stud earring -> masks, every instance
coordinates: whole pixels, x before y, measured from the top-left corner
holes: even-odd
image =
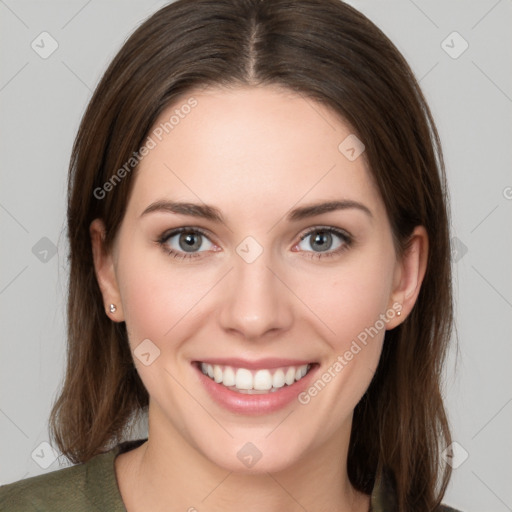
[[[401,316],[401,311],[397,311],[397,316]]]
[[[110,304],[110,308],[109,308],[111,313],[115,313],[117,309],[116,305],[114,304]]]

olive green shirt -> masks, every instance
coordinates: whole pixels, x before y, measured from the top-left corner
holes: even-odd
[[[134,441],[127,441],[102,454],[97,455],[85,463],[29,478],[0,487],[0,512],[126,512],[116,479],[114,463],[115,457],[120,454],[140,446],[147,439],[142,439]],[[384,481],[376,484],[371,497],[371,512],[394,512],[396,508],[394,500]],[[438,512],[458,512],[448,507],[444,507]]]

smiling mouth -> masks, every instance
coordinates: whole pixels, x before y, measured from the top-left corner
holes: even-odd
[[[269,369],[263,369],[251,370],[244,368],[238,368],[231,366],[212,364],[201,362],[197,362],[198,367],[202,373],[218,384],[220,384],[228,389],[239,393],[250,394],[263,394],[275,392],[283,388],[291,386],[302,379],[312,368],[313,364],[306,364],[298,366],[287,366]]]

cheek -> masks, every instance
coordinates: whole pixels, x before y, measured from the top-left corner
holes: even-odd
[[[180,408],[184,410],[190,407],[181,395],[180,387],[175,380],[184,381],[182,372],[186,370],[180,363],[180,347],[194,335],[194,317],[201,313],[201,299],[207,290],[208,275],[198,272],[186,272],[174,269],[170,270],[170,263],[165,255],[138,252],[134,250],[125,252],[129,257],[118,261],[118,274],[123,305],[124,316],[134,363],[146,389],[155,401],[162,404],[168,402],[170,407],[177,407],[177,402],[181,403]],[[145,353],[149,353],[149,358],[143,359]]]
[[[394,266],[394,259],[391,253],[387,256],[377,252],[369,257],[360,258],[343,267],[334,281],[325,279],[322,286],[315,286],[308,297],[308,303],[322,322],[329,329],[322,328],[330,349],[321,362],[322,366],[316,380],[299,397],[299,404],[314,407],[317,414],[328,419],[324,423],[325,430],[335,432],[341,422],[345,421],[368,388],[377,368],[380,359],[387,323],[395,317],[395,311],[389,307],[389,298],[392,287],[392,273]],[[322,280],[317,280],[318,285],[322,285]]]
[[[380,320],[382,314],[386,314],[392,289],[392,282],[394,266],[393,252],[380,251],[367,251],[361,258],[356,256],[340,266],[338,271],[308,279],[308,287],[303,293],[307,292],[308,304],[315,313],[329,329],[333,347],[337,350],[343,350],[351,341],[377,324],[378,329],[384,333],[383,324]]]
[[[207,290],[209,282],[215,283],[214,276],[204,272],[193,272],[189,270],[176,268],[163,252],[138,250],[134,247],[123,252],[131,256],[120,259],[118,263],[118,277],[123,304],[124,315],[132,349],[144,339],[149,339],[159,347],[167,346],[180,337],[173,336],[173,332],[182,334],[183,329],[194,315],[198,305]]]

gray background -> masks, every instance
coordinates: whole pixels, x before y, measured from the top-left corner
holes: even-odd
[[[512,203],[512,72],[512,0],[453,1],[350,1],[371,19],[392,39],[413,67],[433,111],[443,143],[451,194],[457,326],[460,354],[452,350],[446,374],[447,405],[456,445],[451,461],[455,468],[445,502],[469,512],[512,510],[511,472],[512,460],[512,393],[510,365],[512,358],[512,278],[510,268],[512,245],[510,226]],[[59,469],[65,462],[53,455],[48,442],[47,418],[62,378],[65,360],[65,294],[67,274],[67,249],[64,235],[66,171],[73,138],[90,95],[110,60],[133,29],[166,2],[136,1],[40,1],[0,0],[0,136],[0,223],[0,305],[1,325],[0,390],[0,484]],[[51,50],[51,38],[39,35],[46,30],[59,45],[55,52],[44,59],[30,47],[34,40],[39,52]]]

